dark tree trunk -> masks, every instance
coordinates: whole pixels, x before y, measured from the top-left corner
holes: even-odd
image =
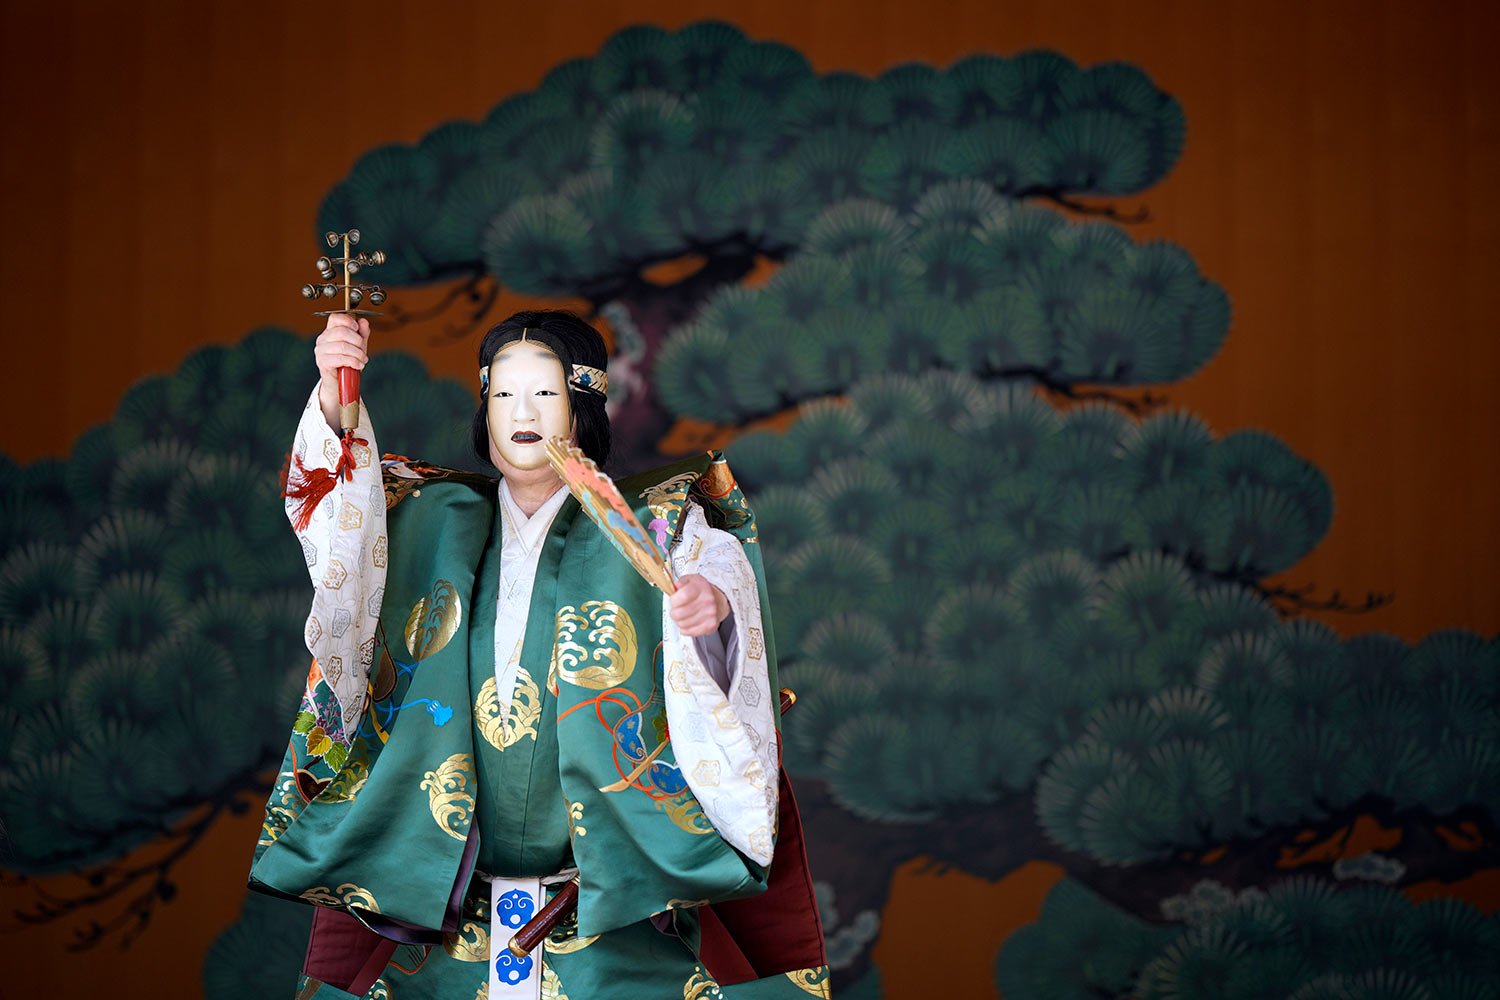
[[[712,257],[700,269],[671,286],[656,285],[637,278],[592,300],[601,308],[612,303],[624,308],[639,340],[632,350],[622,343],[611,361],[611,398],[619,400],[610,413],[614,447],[609,466],[612,474],[619,476],[637,473],[670,459],[658,447],[675,420],[659,402],[653,382],[653,367],[670,330],[693,317],[705,299],[725,285],[737,283],[756,264],[753,254],[735,254]]]

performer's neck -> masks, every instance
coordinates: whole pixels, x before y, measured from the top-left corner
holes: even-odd
[[[563,482],[549,465],[536,470],[515,470],[505,477],[511,495],[516,504],[527,517],[531,517],[544,503],[563,487]]]

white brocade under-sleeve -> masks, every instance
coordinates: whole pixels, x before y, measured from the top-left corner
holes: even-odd
[[[778,789],[778,753],[774,695],[770,689],[757,581],[737,538],[709,527],[701,509],[690,503],[671,559],[677,576],[697,573],[720,590],[730,603],[734,633],[726,651],[727,692],[702,660],[696,643],[683,636],[670,617],[668,602],[663,598],[663,626],[666,679],[664,697],[674,756],[692,791],[720,836],[760,865],[770,865],[773,848]]]
[[[320,501],[305,531],[296,532],[315,591],[305,628],[305,643],[339,702],[344,734],[328,733],[346,745],[363,707],[387,572],[387,518],[379,454],[367,407],[361,405],[356,438],[364,442],[353,447],[355,463],[351,481],[336,480],[333,490]],[[309,471],[319,469],[332,472],[340,456],[341,440],[325,421],[315,387],[299,423],[294,444],[294,463]],[[297,501],[285,501],[289,519],[296,517]]]

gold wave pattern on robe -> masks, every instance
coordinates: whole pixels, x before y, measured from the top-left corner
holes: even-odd
[[[801,990],[821,1000],[830,1000],[831,994],[831,981],[830,970],[828,966],[820,966],[813,968],[796,970],[785,973],[786,977]]]
[[[587,601],[579,608],[570,605],[559,608],[557,615],[553,667],[561,681],[592,690],[602,690],[623,685],[634,671],[638,647],[637,631],[631,616],[624,608],[612,601]]]
[[[455,933],[444,935],[442,945],[445,952],[452,958],[459,961],[477,963],[487,963],[489,959],[490,940],[486,921],[481,919],[466,919]]]
[[[700,966],[696,968],[694,972],[684,984],[683,1000],[725,1000],[722,990],[717,982]]]
[[[541,1000],[570,1000],[563,990],[559,979],[551,967],[544,962],[542,972],[542,979],[540,987],[540,994]]]
[[[474,780],[474,770],[469,754],[458,753],[449,757],[435,770],[425,772],[419,787],[428,792],[430,809],[434,820],[443,831],[458,840],[466,840],[475,805],[475,799],[469,790]]]
[[[443,649],[457,632],[462,616],[461,601],[454,585],[447,580],[437,580],[426,596],[416,602],[405,624],[404,632],[407,649],[416,661],[424,659]]]
[[[316,886],[305,890],[300,893],[301,898],[317,905],[336,907],[356,907],[374,913],[381,913],[380,908],[372,892],[353,883],[344,883],[335,888]]]
[[[474,703],[475,723],[484,739],[498,750],[502,751],[527,736],[536,741],[542,700],[539,686],[524,668],[519,668],[513,699],[506,709],[502,709],[497,694],[497,683],[493,675],[485,680]]]

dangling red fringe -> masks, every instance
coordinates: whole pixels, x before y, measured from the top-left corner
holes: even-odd
[[[310,470],[303,466],[297,455],[293,454],[287,477],[285,496],[296,503],[291,519],[294,530],[299,533],[306,530],[317,507],[332,490],[340,477],[351,482],[355,463],[353,449],[355,445],[368,446],[368,440],[354,437],[351,429],[342,434],[340,456],[333,471],[320,468]]]

